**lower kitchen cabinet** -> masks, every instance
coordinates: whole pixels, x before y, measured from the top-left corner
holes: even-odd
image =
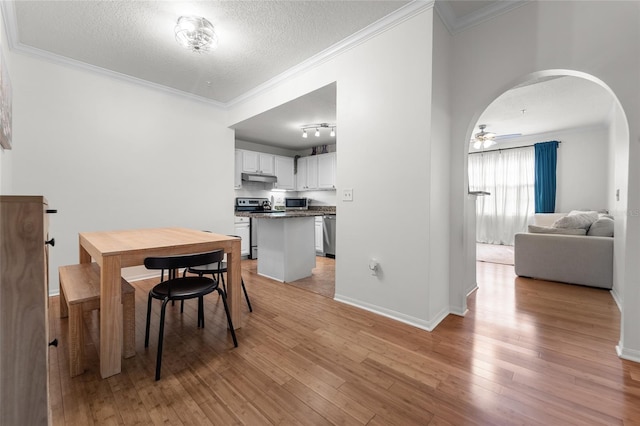
[[[242,239],[241,244],[241,256],[249,256],[250,252],[250,218],[237,216],[236,215],[235,220],[234,229],[235,227],[234,235],[236,235]]]

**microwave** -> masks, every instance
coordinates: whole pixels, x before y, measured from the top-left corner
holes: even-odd
[[[285,198],[285,209],[288,210],[306,210],[308,209],[309,199],[305,198]]]

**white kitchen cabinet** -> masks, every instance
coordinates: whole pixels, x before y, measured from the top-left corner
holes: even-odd
[[[242,152],[242,172],[249,173],[256,173],[269,174],[273,175],[275,171],[274,155],[272,154],[250,151],[241,150]]]
[[[336,153],[334,152],[332,153],[322,154],[317,156],[318,166],[318,189],[335,189],[336,179]]]
[[[297,162],[296,185],[296,190],[303,191],[307,189],[307,171],[308,157],[301,157],[296,160]]]
[[[274,188],[282,189],[287,190],[292,190],[296,189],[295,183],[294,166],[294,160],[292,157],[274,156],[275,170],[275,174],[277,177],[277,181],[274,185]]]
[[[241,176],[242,172],[243,152],[240,150],[235,150],[235,158],[234,189],[242,189],[242,181]]]
[[[314,190],[336,190],[336,152],[332,153],[322,154],[311,156],[298,158],[297,162],[296,189],[299,191]]]
[[[246,217],[241,217],[237,216],[235,217],[234,230],[235,228],[234,234],[242,239],[241,244],[241,256],[249,256],[250,252],[250,218]]]
[[[315,216],[315,249],[317,254],[323,254],[323,216]]]
[[[297,177],[296,189],[299,191],[310,190],[314,190],[318,189],[318,167],[317,156],[309,156],[307,157],[302,157],[297,159],[297,172],[296,179]]]

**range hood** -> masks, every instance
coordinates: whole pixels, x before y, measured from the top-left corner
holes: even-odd
[[[273,175],[254,173],[242,173],[240,178],[244,181],[254,182],[273,183],[277,183],[277,176]]]

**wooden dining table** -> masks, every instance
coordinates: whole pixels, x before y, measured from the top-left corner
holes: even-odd
[[[121,280],[122,268],[144,264],[144,258],[152,256],[165,256],[198,253],[222,249],[227,255],[227,300],[234,328],[239,328],[242,324],[241,297],[240,238],[184,228],[150,228],[150,229],[86,232],[79,233],[79,262],[84,263],[97,262],[100,267],[100,372],[103,379],[121,373],[121,365],[123,326],[120,284]]]

